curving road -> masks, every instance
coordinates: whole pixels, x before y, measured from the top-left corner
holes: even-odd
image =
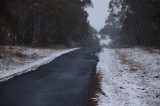
[[[87,98],[90,88],[92,79],[94,74],[96,70],[96,65],[98,61],[98,59],[95,53],[98,52],[98,49],[92,48],[83,48],[69,53],[57,58],[53,61],[48,64],[45,65],[40,67],[36,70],[32,72],[30,72],[26,74],[21,75],[2,83],[0,83],[0,106],[86,106]]]

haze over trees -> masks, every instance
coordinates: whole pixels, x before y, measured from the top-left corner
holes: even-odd
[[[81,40],[85,41],[83,40],[90,37],[87,36],[92,36],[90,33],[90,26],[88,21],[87,20],[88,14],[84,9],[89,6],[93,6],[91,0],[0,0],[0,44],[15,45],[39,45],[62,44],[68,45],[71,42],[77,42],[78,45]]]
[[[108,18],[106,20],[106,25],[101,29],[100,34],[104,35],[102,36],[108,35],[116,42],[118,42],[122,44],[141,45],[144,46],[160,46],[160,1],[158,0],[111,0],[110,5],[110,14]]]

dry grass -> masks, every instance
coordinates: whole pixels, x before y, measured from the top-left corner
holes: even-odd
[[[18,52],[13,52],[13,48],[9,47],[2,47],[1,45],[0,50],[0,58],[6,58],[15,57],[19,58],[17,57],[22,58],[24,58],[28,56],[24,54],[21,54],[23,53],[16,51]]]
[[[143,50],[148,51],[151,53],[160,53],[160,48],[152,47],[142,47]]]
[[[19,58],[17,57],[22,58],[33,58],[37,57],[37,54],[30,55],[29,57],[21,52],[21,49],[20,49],[15,52],[14,51],[16,50],[13,50],[17,47],[27,48],[31,48],[35,49],[33,48],[38,49],[53,49],[58,50],[63,49],[67,49],[70,47],[63,45],[57,45],[43,46],[12,46],[14,47],[10,46],[1,46],[0,44],[0,59],[5,58],[15,57]]]
[[[43,49],[47,49],[45,48],[50,49],[57,49],[55,50],[64,49],[68,49],[69,47],[70,46],[62,45],[49,45],[47,46],[32,46],[28,48],[30,48]]]
[[[113,49],[120,48],[128,48],[132,47],[132,45],[122,44],[124,45],[120,44],[119,45],[118,44],[114,45],[110,45],[105,47]]]
[[[141,64],[133,60],[127,58],[126,55],[119,50],[117,48],[116,53],[118,56],[122,64],[125,64],[129,66],[130,70],[130,72],[134,72],[139,71],[142,75],[143,76],[142,79],[145,83],[144,75],[145,77],[147,74],[145,67]]]
[[[125,54],[121,52],[117,49],[116,50],[116,54],[118,55],[119,59],[120,60],[122,64],[127,64],[130,68],[131,71],[135,71],[139,69],[142,70],[144,70],[144,69],[141,64],[136,62],[133,60],[127,58]],[[136,69],[137,67],[138,69]]]
[[[98,96],[97,95],[98,93],[102,93],[101,86],[101,82],[102,78],[100,74],[98,72],[94,77],[92,84],[92,86],[91,90],[89,94],[89,97],[87,101],[87,106],[97,106],[98,103],[97,98]]]
[[[9,51],[6,47],[1,46],[0,49],[0,58],[5,58],[9,57],[13,55],[13,53]]]

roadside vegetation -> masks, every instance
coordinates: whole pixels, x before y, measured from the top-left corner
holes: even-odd
[[[159,0],[111,0],[110,5],[109,3],[110,9],[110,13],[106,20],[106,24],[105,24],[104,28],[101,29],[100,34],[103,36],[101,37],[109,36],[113,40],[112,45],[117,46],[123,45],[134,46],[145,46],[160,47],[160,4]]]
[[[90,41],[90,46],[92,42],[93,43],[97,43],[93,41],[98,39],[93,34],[97,33],[95,29],[91,27],[88,21],[87,20],[88,14],[85,10],[86,7],[91,6],[92,6],[92,4],[91,0],[36,0],[0,0],[0,45],[19,45],[36,46],[57,45],[57,44],[71,46],[80,46],[86,44],[87,46],[87,41]]]
[[[101,84],[102,78],[100,73],[96,73],[94,76],[92,83],[91,90],[89,94],[88,101],[87,102],[87,106],[97,106],[98,104],[98,102],[97,97],[98,99],[98,93],[103,94],[102,90],[101,89]]]

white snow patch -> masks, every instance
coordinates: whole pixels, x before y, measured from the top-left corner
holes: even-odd
[[[54,49],[38,49],[32,48],[16,47],[10,47],[13,49],[12,52],[19,53],[28,56],[24,58],[19,58],[11,56],[12,57],[7,57],[4,59],[0,59],[0,81],[4,81],[9,79],[17,75],[21,75],[22,74],[36,69],[40,66],[48,63],[52,61],[57,57],[61,56],[62,55],[78,49],[79,48],[67,49],[58,50]]]
[[[156,53],[150,53],[139,48],[121,49],[112,49],[104,48],[102,52],[98,55],[100,60],[97,66],[98,73],[101,73],[102,77],[101,88],[104,93],[104,94],[99,93],[98,102],[98,106],[160,106],[160,71],[159,67],[160,59],[160,54]],[[118,53],[122,53],[125,57],[124,63],[120,58],[122,58],[123,60],[122,55]]]
[[[109,36],[106,36],[106,38],[100,40],[100,45],[103,47],[109,46],[109,45],[111,42],[111,40]]]

